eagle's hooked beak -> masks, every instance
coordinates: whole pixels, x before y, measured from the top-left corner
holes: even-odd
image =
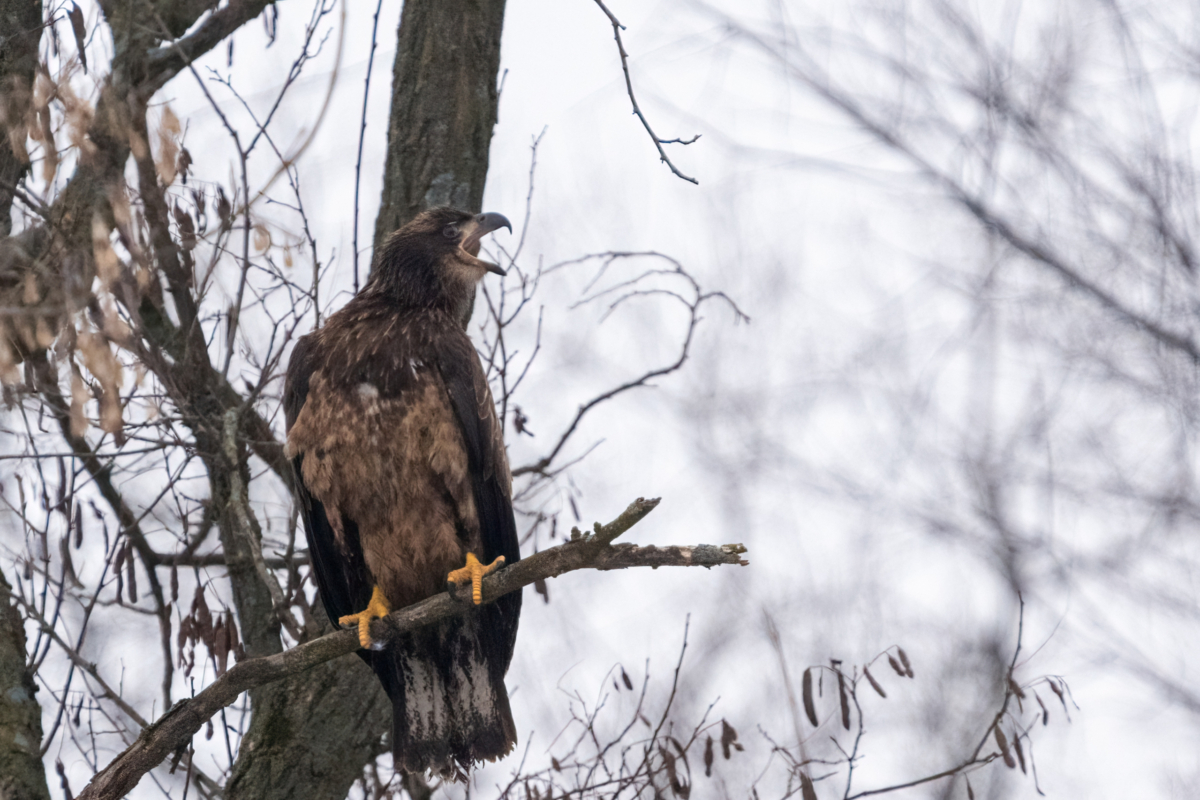
[[[493,212],[486,212],[475,216],[463,229],[465,235],[460,245],[462,249],[473,256],[478,254],[482,237],[503,227],[512,232],[512,227],[510,222],[504,215]],[[488,271],[502,276],[506,275],[506,271],[498,265],[486,261],[478,260],[484,265]]]

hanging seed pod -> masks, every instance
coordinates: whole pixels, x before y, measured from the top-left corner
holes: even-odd
[[[704,756],[705,773],[706,777],[711,777],[711,770],[714,759],[714,742],[712,736],[708,735],[706,740]]]
[[[69,540],[68,541],[69,533],[60,540],[60,555],[63,565],[63,577],[70,582],[70,584],[76,588],[82,588],[83,584],[79,580],[75,571],[70,551]]]
[[[837,673],[841,719],[844,729],[850,730],[850,707],[844,677],[839,669]]]
[[[127,575],[128,597],[131,604],[137,604],[138,598],[136,567],[135,560],[131,554],[127,554],[126,563]]]
[[[907,677],[911,678],[915,677],[908,657],[903,648],[897,646],[897,651],[901,662],[903,665]]]
[[[887,659],[890,666],[900,677],[907,677],[907,673],[897,660],[890,654],[888,654]]]
[[[815,710],[812,688],[812,668],[810,667],[804,671],[802,682],[802,698],[805,711],[807,718],[814,727],[818,727],[819,723]]]
[[[993,729],[996,742],[1001,751],[1002,756],[1005,764],[1008,768],[1012,769],[1016,767],[1016,763],[1009,750],[1007,739],[1005,735],[998,724]]]
[[[1021,742],[1020,735],[1018,732],[1014,732],[1013,742],[1012,742],[1014,751],[1015,751],[1018,763],[1023,774],[1027,774],[1026,763]]]
[[[815,790],[812,780],[805,773],[801,772],[800,776],[802,800],[817,800],[817,796]]]
[[[219,677],[225,673],[228,661],[229,649],[224,616],[218,615],[217,621],[214,627],[212,656],[213,656],[217,676]]]
[[[887,697],[886,693],[882,687],[870,673],[868,667],[864,664],[863,671],[864,675],[872,687],[882,698],[886,699]]]

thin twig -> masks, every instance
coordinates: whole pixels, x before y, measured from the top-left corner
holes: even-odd
[[[352,233],[353,237],[353,290],[356,294],[359,289],[359,250],[358,241],[359,227],[361,167],[367,121],[367,115],[370,83],[373,67],[373,61],[377,45],[377,29],[383,0],[378,0],[373,19],[370,48],[364,87],[362,110],[355,170],[355,183]]]
[[[639,118],[656,147],[660,156],[660,160],[667,165],[676,176],[697,186],[699,181],[680,172],[666,154],[663,144],[677,143],[684,145],[692,144],[700,138],[699,133],[688,140],[676,139],[665,140],[658,137],[653,130],[638,103],[633,90],[628,63],[628,54],[624,47],[620,31],[625,28],[601,0],[594,0],[599,8],[605,13],[613,27],[614,38],[617,44],[628,95],[631,101],[634,114]]]

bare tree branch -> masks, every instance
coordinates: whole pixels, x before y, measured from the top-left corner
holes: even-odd
[[[624,47],[620,31],[625,28],[601,0],[594,0],[598,6],[608,18],[613,28],[614,38],[617,44],[628,95],[631,101],[633,112],[639,119],[657,148],[660,158],[677,177],[694,184],[698,185],[698,180],[679,171],[667,155],[663,147],[664,144],[673,144],[690,145],[700,138],[699,134],[685,140],[680,138],[670,139],[661,139],[653,130],[638,103],[633,90],[628,63],[628,54]]]
[[[97,775],[79,796],[80,800],[95,800],[122,797],[136,785],[142,776],[170,754],[184,746],[212,715],[234,702],[243,691],[291,676],[359,649],[357,632],[346,628],[276,655],[241,662],[191,699],[178,702],[170,711],[143,731],[136,742]],[[483,598],[486,603],[527,585],[579,569],[613,570],[633,567],[747,565],[740,556],[747,551],[741,544],[658,547],[614,546],[610,543],[646,516],[660,501],[639,499],[608,525],[596,524],[594,535],[573,531],[571,542],[542,551],[496,573],[483,581]],[[447,591],[372,623],[372,636],[382,640],[465,612],[470,606]]]

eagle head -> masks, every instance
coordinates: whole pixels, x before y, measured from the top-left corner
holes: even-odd
[[[475,286],[488,271],[504,276],[507,272],[497,265],[478,258],[482,237],[502,227],[512,230],[509,220],[501,214],[491,212],[473,214],[449,207],[438,207],[424,211],[391,235],[383,246],[375,264],[367,288],[386,291],[401,305],[457,309],[474,294]]]

